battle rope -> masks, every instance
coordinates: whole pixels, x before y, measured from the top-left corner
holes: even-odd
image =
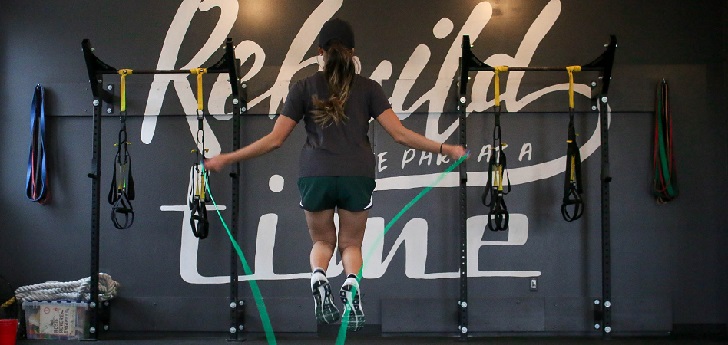
[[[46,205],[50,200],[50,195],[48,187],[48,180],[45,147],[45,88],[38,83],[35,88],[31,104],[30,115],[30,126],[31,140],[26,179],[26,195],[31,201]]]
[[[204,106],[203,91],[203,76],[208,70],[204,68],[191,69],[191,73],[197,75],[197,110],[198,130],[196,134],[196,148],[191,151],[196,154],[195,162],[191,170],[190,177],[191,181],[188,193],[188,202],[191,212],[190,223],[194,236],[200,239],[204,239],[208,236],[209,228],[209,223],[207,217],[207,212],[206,203],[210,202],[210,198],[206,194],[206,187],[208,179],[207,173],[200,162],[204,161],[207,150],[205,147],[204,122],[204,115],[203,110]]]
[[[43,283],[24,286],[20,287],[15,290],[15,297],[19,302],[30,301],[57,301],[61,300],[70,301],[90,301],[90,276],[76,281],[59,282],[57,281],[50,281]],[[111,276],[105,273],[98,273],[98,282],[99,300],[104,301],[112,299],[118,295],[118,289],[120,284],[112,279]]]
[[[491,155],[488,164],[488,172],[486,185],[482,197],[482,201],[485,206],[489,208],[487,227],[492,231],[503,231],[507,230],[509,221],[509,214],[505,203],[504,196],[510,192],[511,188],[510,180],[508,179],[507,189],[504,190],[503,183],[503,179],[507,177],[506,157],[504,151],[505,145],[501,140],[501,136],[500,117],[501,113],[500,96],[500,82],[499,73],[508,71],[508,66],[498,66],[494,68],[495,75],[494,79],[495,91],[494,109],[495,115],[495,124],[493,132],[493,144],[491,148]]]
[[[676,198],[679,193],[677,182],[675,159],[673,153],[673,136],[671,115],[668,97],[668,85],[664,78],[657,88],[654,137],[653,160],[654,177],[653,180],[653,193],[656,198],[656,201],[660,204],[666,203]]]
[[[250,279],[249,282],[261,319],[267,340],[269,344],[276,344],[276,340],[275,336],[267,309],[264,303],[262,295],[255,279]],[[209,187],[209,183],[204,184],[208,195],[215,209],[222,224],[225,229],[232,244],[242,264],[245,275],[253,275],[252,271],[246,259],[242,250],[237,242],[234,238],[220,211]],[[204,167],[204,162],[200,162],[200,167],[203,172],[207,172]],[[204,176],[206,180],[209,176],[205,173]]]
[[[436,186],[445,178],[447,174],[451,172],[459,166],[470,155],[469,150],[465,155],[461,157],[438,176],[432,184],[425,188],[401,209],[386,225],[383,232],[379,235],[372,245],[364,258],[362,266],[357,275],[357,280],[358,284],[362,280],[364,268],[374,254],[374,250],[383,239],[386,234],[391,228],[402,216],[406,212],[426,194]],[[346,305],[344,312],[342,315],[342,321],[336,341],[336,345],[343,345],[346,339],[349,321],[349,314],[352,307],[351,305]],[[352,296],[356,295],[357,291],[356,284],[352,288]]]
[[[567,144],[566,164],[564,186],[564,191],[561,208],[561,213],[564,219],[569,222],[576,220],[582,216],[584,209],[584,203],[582,198],[583,188],[581,174],[581,161],[579,148],[576,142],[576,137],[574,125],[574,80],[573,73],[581,71],[581,66],[570,66],[566,68],[569,79],[569,87],[568,91],[569,101],[569,118]]]
[[[118,141],[115,145],[117,151],[114,160],[114,167],[110,190],[108,196],[108,203],[112,205],[111,218],[116,229],[127,229],[131,227],[134,221],[134,210],[131,202],[135,197],[134,182],[131,167],[131,158],[128,151],[128,146],[129,142],[127,136],[126,121],[127,117],[126,104],[126,77],[134,72],[130,69],[122,69],[117,72],[121,75],[120,99],[121,97],[120,118],[120,129],[118,135]],[[122,218],[123,222],[119,220]]]

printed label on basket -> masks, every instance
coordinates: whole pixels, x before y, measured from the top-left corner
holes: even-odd
[[[75,334],[76,322],[76,308],[71,306],[47,305],[41,307],[40,314],[40,333],[67,336],[72,336]]]

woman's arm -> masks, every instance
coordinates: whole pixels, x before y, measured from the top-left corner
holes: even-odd
[[[271,132],[258,140],[248,145],[233,152],[220,154],[205,161],[205,168],[211,171],[220,171],[226,166],[233,163],[263,155],[272,151],[280,147],[285,141],[297,124],[295,121],[288,117],[279,115]]]
[[[398,143],[414,149],[435,153],[440,153],[448,156],[454,159],[458,159],[467,153],[463,146],[446,144],[433,141],[405,127],[391,108],[386,110],[376,118],[378,121],[395,141]]]

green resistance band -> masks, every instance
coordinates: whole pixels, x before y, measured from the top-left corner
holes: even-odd
[[[268,344],[277,344],[270,319],[259,288],[257,282],[252,279],[249,282],[263,326]],[[204,161],[199,164],[202,168],[202,173],[206,180],[205,185],[209,196],[233,246],[237,253],[243,266],[244,271],[246,275],[253,275],[252,271],[238,243],[233,237],[229,228],[224,220],[212,194],[207,179],[207,175],[205,174]]]
[[[369,260],[373,254],[373,250],[379,242],[383,241],[384,236],[391,228],[397,220],[426,194],[442,181],[448,173],[452,172],[456,168],[469,156],[468,152],[445,170],[437,178],[432,184],[424,189],[399,211],[395,216],[385,227],[384,231],[375,241],[375,245],[371,247],[365,258],[364,263],[357,276],[357,282],[361,281],[364,266]],[[262,295],[256,281],[251,279],[249,281],[259,313],[260,314],[267,340],[269,344],[276,344],[276,340],[267,310],[263,301]],[[206,182],[206,186],[207,192],[226,231],[230,240],[240,259],[244,269],[245,274],[252,275],[252,271],[249,266],[240,247],[233,237],[229,228],[223,218],[209,187],[209,183]],[[336,345],[341,345],[345,344],[348,324],[348,318],[350,309],[345,306],[345,310],[342,316],[342,323],[336,341]],[[352,291],[352,296],[356,295],[356,286]],[[203,173],[205,171],[204,164],[201,164]]]
[[[373,255],[374,251],[378,244],[383,241],[385,235],[390,230],[394,223],[398,221],[402,216],[406,212],[426,194],[442,181],[448,173],[452,172],[457,167],[469,156],[469,151],[465,155],[461,157],[444,171],[437,178],[432,184],[425,188],[400,210],[386,225],[382,234],[378,236],[374,243],[370,248],[357,275],[357,282],[361,281],[363,274],[363,268]],[[347,304],[342,315],[342,322],[337,336],[336,343],[338,345],[342,345],[345,343],[348,329],[350,308]],[[356,286],[354,286],[352,290],[352,296],[356,296]]]

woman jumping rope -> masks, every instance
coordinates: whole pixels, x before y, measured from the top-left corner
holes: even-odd
[[[436,142],[404,127],[393,110],[381,86],[372,80],[357,74],[354,56],[355,38],[350,24],[340,19],[331,19],[324,24],[318,35],[318,54],[323,56],[324,66],[323,70],[295,83],[291,88],[282,111],[270,133],[249,145],[233,152],[221,154],[207,160],[204,167],[211,171],[219,171],[229,164],[260,156],[279,148],[287,138],[299,121],[304,120],[307,136],[300,155],[298,185],[301,197],[300,205],[303,209],[313,246],[310,253],[311,287],[315,303],[315,315],[319,323],[334,323],[340,319],[340,314],[334,302],[326,272],[337,245],[347,277],[340,290],[340,298],[349,312],[348,328],[355,331],[361,329],[365,322],[357,275],[363,264],[361,248],[375,185],[375,158],[368,136],[370,118],[375,118],[395,141],[410,148],[445,155],[456,160],[467,154],[463,147]],[[339,233],[337,238],[334,216],[335,211],[339,217]]]

